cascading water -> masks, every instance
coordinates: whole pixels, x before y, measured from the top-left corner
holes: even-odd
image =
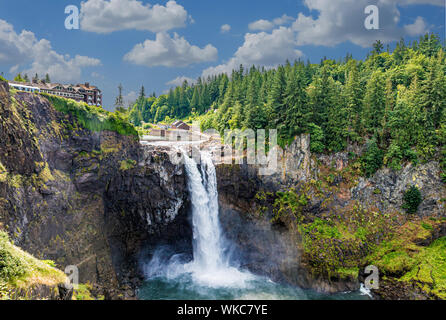
[[[195,160],[188,157],[187,153],[183,151],[183,158],[188,180],[188,185],[192,206],[193,242],[193,261],[185,262],[181,254],[175,254],[166,260],[166,251],[162,249],[155,253],[151,261],[146,267],[146,275],[148,279],[140,290],[139,295],[140,299],[179,299],[183,300],[198,299],[247,299],[251,300],[260,299],[293,299],[348,298],[349,295],[327,297],[313,292],[305,292],[299,288],[278,284],[265,277],[256,276],[250,273],[231,266],[230,257],[226,256],[227,248],[220,226],[218,214],[219,210],[216,171],[210,154],[202,152],[199,165]],[[359,298],[355,294],[352,298]]]
[[[185,161],[185,166],[188,178],[188,184],[192,205],[193,232],[194,236],[194,265],[206,269],[215,269],[222,265],[222,247],[221,234],[218,219],[218,204],[215,205],[214,193],[216,193],[215,184],[211,182],[215,179],[215,170],[213,171],[208,162],[202,161],[201,166],[201,175],[194,160],[184,155]]]
[[[192,205],[192,212],[194,243],[194,260],[185,266],[185,270],[192,272],[194,279],[201,284],[216,286],[244,286],[247,281],[254,278],[250,273],[240,271],[236,268],[230,266],[227,257],[224,256],[224,243],[221,232],[218,215],[218,197],[216,173],[215,168],[210,155],[206,153],[201,153],[201,174],[194,159],[189,158],[184,152],[185,166],[188,178],[188,184]]]

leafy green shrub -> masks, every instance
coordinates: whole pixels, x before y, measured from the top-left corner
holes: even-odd
[[[2,81],[6,82],[7,81],[4,77],[0,75],[0,81]]]
[[[312,123],[309,125],[311,137],[310,140],[310,151],[316,153],[321,153],[325,150],[325,146],[323,142],[324,140],[324,133],[322,129],[318,126]]]
[[[0,162],[0,174],[6,172],[7,171],[3,164]]]
[[[404,158],[411,162],[415,165],[417,165],[419,163],[418,156],[417,152],[409,148],[403,152],[404,154]]]
[[[420,190],[415,186],[411,186],[405,193],[403,196],[403,201],[404,203],[402,207],[408,212],[408,213],[413,214],[417,212],[418,208],[422,201],[422,196]]]
[[[55,287],[60,284],[66,282],[67,278],[63,272],[54,268],[55,262],[47,260],[39,260],[34,257],[13,244],[9,239],[8,234],[0,230],[0,300],[9,298],[10,290],[20,289],[14,292],[19,293],[19,299],[23,298],[28,300],[28,293],[31,293],[32,288],[40,285],[44,285],[50,287]]]
[[[103,108],[95,106],[90,106],[85,103],[76,102],[76,101],[59,97],[52,95],[41,93],[41,95],[45,96],[54,107],[57,110],[66,114],[71,114],[77,119],[81,126],[91,131],[96,131],[98,132],[107,130],[116,132],[122,135],[133,136],[138,136],[138,133],[134,127],[134,126],[120,116],[103,109]]]
[[[411,270],[399,279],[404,282],[415,283],[425,292],[436,297],[437,298],[442,300],[446,299],[446,237],[443,237],[436,240],[427,247],[420,248],[419,253],[414,255],[414,263]]]
[[[367,145],[366,150],[361,159],[361,164],[363,173],[368,177],[372,176],[375,173],[382,167],[383,163],[383,152],[379,148],[375,139],[368,141]]]
[[[308,199],[307,195],[303,192],[298,194],[293,188],[285,192],[279,192],[275,193],[277,197],[273,203],[275,216],[272,221],[277,221],[285,214],[291,214],[299,220],[301,219],[301,214],[303,209],[308,203]]]

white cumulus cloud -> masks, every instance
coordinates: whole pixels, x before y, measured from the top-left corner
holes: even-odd
[[[281,26],[286,24],[295,19],[285,14],[280,17],[276,18],[271,21],[263,19],[258,20],[253,22],[248,25],[249,30],[254,31],[265,31],[270,30],[277,26]]]
[[[152,6],[149,4],[144,5],[141,1],[133,0],[90,0],[81,3],[80,21],[81,29],[87,31],[99,33],[109,33],[120,30],[127,30],[131,29],[158,32],[167,31],[176,28],[180,28],[185,26],[189,17],[188,13],[183,7],[172,0],[167,2],[165,6],[158,4]]]
[[[123,96],[124,105],[129,105],[133,103],[137,100],[139,95],[134,91],[130,91],[129,93]]]
[[[231,59],[226,63],[213,67],[207,69],[203,71],[203,76],[206,77],[209,75],[224,73],[231,73],[233,69],[237,69],[241,63],[246,66],[259,66],[272,67],[285,62],[286,59],[293,60],[303,56],[302,52],[296,48],[296,42],[294,34],[290,28],[281,27],[274,30],[270,33],[263,32],[257,33],[246,33],[243,45],[239,48]]]
[[[416,4],[444,5],[444,0],[377,0],[376,4],[379,10],[379,30],[367,30],[364,25],[364,21],[367,15],[364,12],[365,8],[372,3],[368,0],[305,0],[304,3],[310,10],[318,13],[315,19],[312,15],[306,16],[300,12],[292,27],[297,34],[298,45],[311,45],[334,46],[340,43],[349,42],[364,47],[370,47],[372,43],[378,39],[385,43],[397,40],[406,35],[415,36],[423,33],[426,29],[423,20],[417,19],[414,25],[410,25],[405,27],[399,27],[400,17],[399,5],[406,6]]]
[[[226,33],[230,31],[231,30],[231,26],[229,24],[225,24],[223,25],[222,25],[220,29],[221,33]]]
[[[274,19],[273,22],[275,25],[280,26],[290,22],[294,20],[294,18],[285,14],[280,17]]]
[[[414,36],[426,33],[427,31],[428,33],[428,28],[426,24],[426,23],[422,17],[417,17],[417,18],[413,24],[409,24],[404,26],[405,33],[411,36]]]
[[[196,80],[185,76],[180,76],[166,83],[166,85],[173,86],[173,87],[180,86],[186,81],[189,83],[187,84],[194,84]]]
[[[181,37],[175,32],[173,38],[166,33],[162,33],[156,33],[156,40],[147,40],[143,43],[138,44],[128,53],[124,57],[125,61],[140,65],[151,67],[155,66],[178,67],[184,67],[192,64],[217,60],[218,52],[216,48],[209,44],[202,48],[191,44],[183,37]]]
[[[53,81],[66,81],[66,82],[79,80],[82,72],[82,68],[97,66],[101,65],[101,60],[89,57],[77,55],[73,57],[60,54],[53,50],[50,41],[43,39],[38,40],[33,32],[23,30],[20,34],[16,33],[13,26],[7,22],[0,19],[0,63],[12,65],[9,72],[13,73],[19,71],[33,75],[37,73],[41,76],[48,73]]]
[[[376,0],[375,2],[379,9],[380,26],[379,30],[367,30],[363,24],[366,18],[365,9],[370,4],[370,0],[303,0],[304,5],[311,11],[311,15],[298,14],[297,18],[293,18],[287,15],[271,20],[261,19],[249,24],[249,29],[263,31],[256,33],[247,33],[243,44],[227,62],[208,68],[201,73],[204,77],[214,74],[225,73],[229,74],[241,64],[248,66],[253,65],[271,67],[284,63],[286,59],[293,60],[304,55],[297,47],[302,45],[333,46],[346,42],[350,42],[363,47],[370,47],[376,40],[380,40],[384,43],[399,39],[404,36],[416,36],[425,33],[428,29],[425,20],[419,16],[414,23],[401,27],[399,6],[407,6],[418,4],[444,6],[444,0]],[[282,25],[292,22],[291,26],[287,27]]]
[[[249,24],[248,28],[251,30],[259,30],[263,31],[272,29],[274,26],[274,24],[273,23],[269,21],[264,19],[259,19],[261,20],[258,20]]]

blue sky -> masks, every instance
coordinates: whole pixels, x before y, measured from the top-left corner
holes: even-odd
[[[443,0],[352,0],[227,0],[223,1],[207,0],[172,1],[102,0],[67,1],[57,0],[18,0],[10,1],[0,0],[0,72],[4,72],[5,78],[12,78],[17,72],[26,72],[30,75],[49,72],[53,80],[72,83],[88,81],[100,87],[104,93],[104,104],[107,109],[112,109],[119,82],[123,84],[125,94],[131,100],[143,84],[148,92],[164,93],[180,77],[195,79],[199,76],[229,71],[240,63],[262,65],[269,67],[299,58],[318,63],[322,57],[336,58],[343,57],[349,52],[359,59],[363,58],[376,38],[391,44],[402,36],[413,40],[426,31],[436,32],[444,39],[445,10]],[[75,5],[81,10],[80,30],[67,30],[63,24],[67,16],[64,12],[66,5]],[[379,8],[380,30],[367,30],[364,26],[364,8],[369,5],[375,5]]]

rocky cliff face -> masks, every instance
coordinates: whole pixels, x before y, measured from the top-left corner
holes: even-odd
[[[105,294],[106,298],[131,297],[141,275],[137,262],[140,255],[158,240],[171,241],[174,235],[180,235],[187,243],[191,239],[190,228],[183,227],[188,223],[187,211],[188,196],[183,168],[170,162],[165,150],[144,150],[134,136],[123,136],[111,131],[93,132],[82,128],[74,115],[57,112],[44,97],[26,93],[10,93],[8,83],[0,82],[0,225],[7,230],[14,243],[41,259],[53,259],[62,269],[69,265],[76,265],[79,269],[80,281],[94,284],[98,293]]]
[[[283,224],[270,222],[272,212],[265,212],[265,216],[259,216],[256,211],[256,195],[259,190],[263,189],[265,185],[256,174],[256,168],[249,166],[220,165],[216,167],[217,171],[220,211],[220,219],[224,235],[234,244],[241,266],[248,269],[254,273],[267,276],[276,281],[281,281],[293,284],[302,284],[302,272],[299,272],[301,255],[298,245],[298,235],[292,232]],[[274,184],[269,186],[274,188]]]
[[[145,146],[141,160],[135,167],[111,178],[105,190],[105,225],[113,258],[113,263],[120,278],[129,281],[133,281],[131,288],[137,287],[139,281],[133,277],[137,269],[140,281],[143,275],[141,271],[142,263],[147,262],[156,248],[163,245],[168,245],[175,251],[192,254],[192,234],[186,176],[182,165],[172,164],[168,149]]]
[[[422,236],[413,243],[423,242],[423,246],[428,246],[436,239],[446,235],[440,231],[444,229],[446,187],[440,180],[439,165],[434,161],[416,166],[408,164],[399,172],[384,168],[368,179],[360,176],[357,165],[347,152],[328,155],[312,155],[309,149],[309,136],[301,136],[289,147],[279,153],[278,169],[271,176],[259,176],[257,168],[245,165],[218,165],[217,170],[220,204],[220,215],[223,228],[242,254],[245,266],[254,272],[268,275],[273,279],[328,293],[359,289],[359,282],[365,266],[371,263],[367,255],[389,235],[394,233],[398,234],[412,224],[432,229]],[[410,185],[416,185],[421,191],[423,199],[415,215],[408,216],[402,207],[404,193]],[[318,269],[321,265],[332,269],[336,263],[348,266],[330,274]],[[361,239],[357,237],[363,226],[372,226],[376,223],[377,227]],[[296,201],[287,197],[279,197],[277,191],[293,190],[291,196],[296,194]],[[324,237],[322,232],[338,232],[338,228],[349,235]],[[392,296],[381,289],[380,297]],[[391,233],[386,224],[395,226]],[[406,291],[407,296],[416,296]],[[305,242],[302,232],[306,232]],[[389,276],[396,276],[389,271]]]
[[[274,281],[298,286],[307,289],[313,289],[320,292],[331,293],[359,289],[359,280],[332,282],[311,274],[311,270],[306,266],[306,262],[303,258],[302,238],[296,225],[289,220],[279,221],[274,220],[275,213],[272,208],[261,207],[263,202],[258,195],[267,192],[273,194],[281,189],[283,185],[272,183],[270,179],[275,177],[257,177],[257,168],[245,166],[219,165],[217,170],[220,210],[220,219],[225,236],[233,243],[241,261],[241,266],[256,274],[268,276]],[[270,182],[265,183],[265,179]]]

